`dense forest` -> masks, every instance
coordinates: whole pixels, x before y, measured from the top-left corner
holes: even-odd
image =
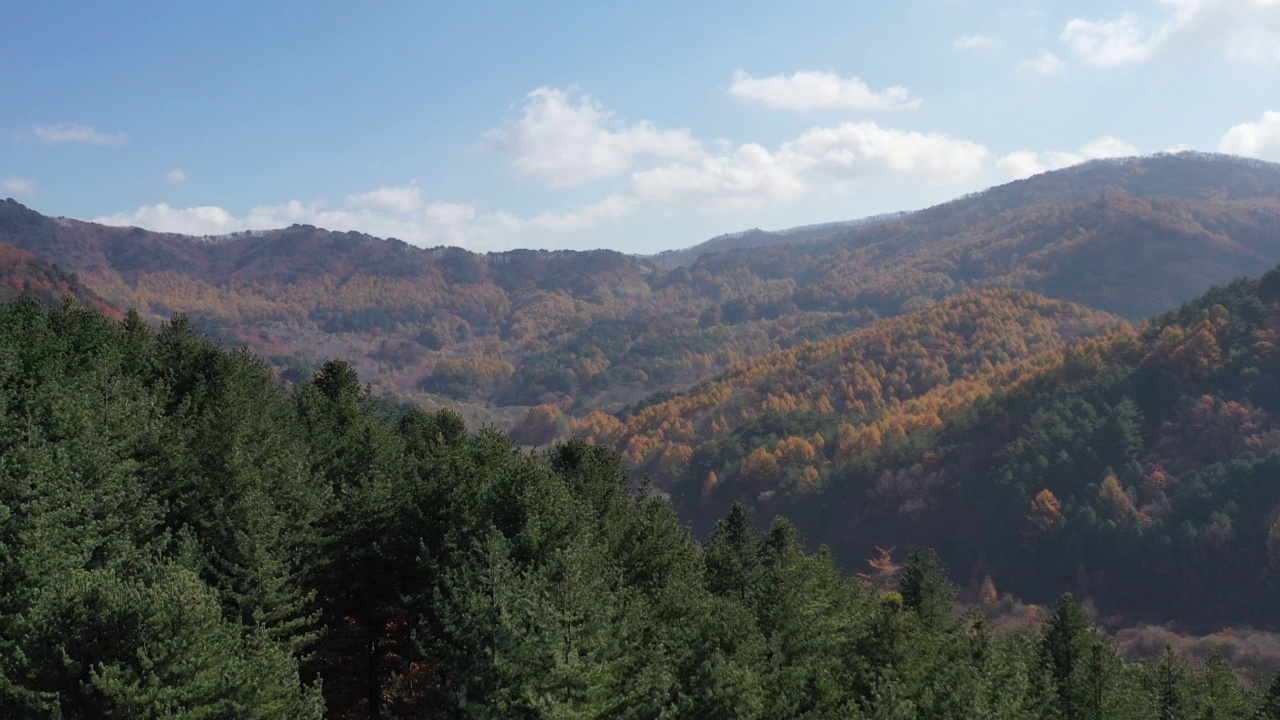
[[[1119,322],[1114,316],[1023,291],[997,290],[965,294],[911,314],[882,321],[867,329],[742,361],[685,393],[654,396],[613,416],[598,412],[563,423],[560,431],[612,446],[635,470],[648,474],[664,491],[687,475],[701,480],[711,472],[740,471],[755,493],[807,489],[819,483],[834,461],[851,459],[889,439],[935,428],[997,387],[1007,386],[1046,362],[1070,338],[1101,332]],[[528,441],[539,442],[533,419],[553,412],[547,405],[533,408],[515,429]],[[704,499],[714,490],[714,483],[697,487]]]
[[[926,210],[884,217],[857,227],[840,223],[775,236],[795,242],[764,244],[752,233],[708,244],[710,252],[675,263],[605,251],[557,252],[522,250],[477,255],[459,248],[417,248],[400,241],[302,226],[221,237],[196,238],[45,217],[13,201],[0,202],[0,239],[61,268],[118,308],[134,308],[153,324],[181,311],[203,333],[252,350],[295,382],[303,381],[328,358],[344,357],[384,395],[430,407],[457,407],[474,427],[489,421],[509,428],[530,407],[546,403],[579,418],[599,409],[612,414],[657,392],[684,391],[739,361],[811,341],[829,339],[961,294],[988,289],[1023,289],[1137,320],[1175,306],[1216,285],[1280,261],[1280,165],[1223,156],[1184,154],[1091,163],[1018,181]]]
[[[880,546],[935,546],[975,596],[985,582],[1042,603],[1068,587],[1113,616],[1154,621],[1179,620],[1199,627],[1240,624],[1271,627],[1280,593],[1280,428],[1275,420],[1280,408],[1280,268],[1253,280],[1238,280],[1139,326],[1120,324],[1093,336],[1064,341],[1061,328],[1098,329],[1102,319],[1064,304],[1006,292],[968,295],[837,340],[817,343],[743,362],[695,389],[637,409],[620,420],[597,414],[567,428],[610,444],[665,491],[700,532],[707,532],[734,502],[793,518],[807,536],[828,544],[845,568],[856,568]]]
[[[0,705],[11,718],[253,718],[390,717],[663,718],[1280,718],[1280,682],[1243,686],[1220,656],[1192,665],[1170,650],[1142,664],[1121,661],[1114,641],[1093,628],[1080,604],[1065,594],[1033,628],[997,634],[980,612],[959,615],[939,556],[924,548],[861,579],[843,575],[828,551],[808,552],[795,525],[778,518],[760,535],[748,508],[734,504],[701,544],[655,493],[633,491],[610,450],[575,440],[530,453],[494,429],[469,434],[457,413],[380,403],[347,363],[332,361],[290,390],[257,357],[204,340],[182,316],[154,331],[134,312],[116,322],[72,299],[50,312],[29,296],[0,307]],[[1280,272],[1260,283],[1237,283],[1180,310],[1128,340],[1085,341],[1065,357],[1058,382],[1030,382],[951,425],[947,455],[971,456],[964,439],[998,413],[1028,412],[1049,425],[1056,410],[1030,411],[1046,397],[1107,399],[1117,389],[1174,381],[1193,394],[1219,382],[1235,396],[1210,403],[1208,420],[1226,422],[1221,442],[1234,442],[1238,427],[1219,417],[1264,412],[1275,401],[1274,364],[1263,366],[1259,324],[1273,323]],[[1213,472],[1190,459],[1163,484],[1176,518],[1184,493],[1212,505],[1230,488],[1240,506],[1262,503],[1247,480],[1263,470],[1237,462]],[[1128,532],[1129,515],[1082,525],[1089,502],[1039,503],[1033,525],[1046,533]],[[1085,362],[1104,351],[1140,355],[1145,339],[1165,337],[1170,375],[1146,379]],[[1117,452],[1143,454],[1123,441],[1177,413],[1181,400],[1157,405],[1135,391],[1136,412],[1110,412],[1108,422],[1137,422],[1135,434],[1116,436]],[[1194,357],[1172,338],[1183,326],[1204,327],[1222,352]],[[1099,501],[1136,516],[1151,511],[1124,506],[1129,474],[1117,463],[1118,481],[1102,481]],[[1020,432],[1027,452],[1007,454],[1009,492],[1033,479],[1019,474],[1037,436]],[[1219,457],[1213,443],[1183,450]],[[1071,489],[1042,474],[1058,496]]]
[[[70,296],[114,319],[121,319],[124,314],[81,283],[77,277],[67,273],[57,266],[41,260],[33,253],[0,243],[0,301],[10,301],[22,295],[28,295],[50,306],[57,305],[63,297]]]

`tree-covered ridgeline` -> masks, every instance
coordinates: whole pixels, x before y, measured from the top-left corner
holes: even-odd
[[[551,404],[578,418],[709,379],[741,361],[806,342],[830,339],[968,292],[994,288],[1021,289],[1136,319],[1167,309],[1211,287],[1280,260],[1280,164],[1196,153],[1098,161],[1035,176],[924,210],[854,227],[830,227],[816,234],[778,234],[762,248],[744,237],[687,252],[685,265],[670,255],[646,259],[613,251],[512,251],[478,255],[459,248],[415,248],[401,241],[299,225],[279,230],[197,238],[43,216],[11,200],[0,202],[0,240],[60,267],[116,307],[135,307],[151,322],[185,311],[202,331],[253,349],[280,371],[305,379],[323,358],[337,353],[358,368],[378,391],[425,404],[459,403],[506,426],[528,405]]]
[[[945,479],[916,528],[938,521],[930,531],[915,533],[917,542],[933,545],[962,570],[983,565],[1001,587],[1023,598],[1043,599],[1070,587],[1089,595],[1102,610],[1155,621],[1177,620],[1200,626],[1235,624],[1273,627],[1280,593],[1280,481],[1280,267],[1257,278],[1237,280],[1143,324],[1134,333],[1076,343],[1065,350],[1059,363],[1022,385],[991,396],[922,444],[934,456],[915,460]]]
[[[332,717],[509,718],[1280,718],[1280,686],[1245,689],[1218,659],[1193,668],[1171,653],[1148,664],[1125,664],[1067,596],[1037,630],[999,637],[978,617],[955,617],[950,586],[935,555],[925,550],[910,556],[893,586],[874,587],[840,573],[827,552],[807,553],[792,524],[778,519],[762,537],[745,508],[736,505],[702,545],[652,493],[633,494],[612,452],[576,441],[534,455],[494,430],[469,435],[456,413],[388,408],[374,401],[349,366],[332,361],[304,387],[284,391],[259,359],[210,344],[179,318],[155,332],[134,314],[115,324],[72,300],[50,312],[28,297],[0,307],[0,705],[6,718],[308,718]]]
[[[671,495],[672,503],[699,534],[708,532],[735,501],[753,507],[760,516],[788,516],[811,542],[828,544],[844,569],[861,568],[878,547],[934,547],[976,600],[986,584],[1036,603],[1049,603],[1067,589],[1118,622],[1179,623],[1198,630],[1229,625],[1273,629],[1280,592],[1280,280],[1279,267],[1256,278],[1237,280],[1139,325],[1122,324],[1094,334],[1100,320],[1083,308],[1014,290],[973,292],[851,334],[747,360],[685,392],[656,397],[613,418],[602,413],[564,421],[549,407],[533,407],[513,432],[526,442],[543,442],[564,427],[610,445]]]

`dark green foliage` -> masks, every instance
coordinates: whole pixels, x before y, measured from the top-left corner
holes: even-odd
[[[790,516],[812,540],[829,544],[846,569],[860,568],[877,546],[934,547],[954,570],[953,581],[981,568],[1003,592],[1046,605],[1067,589],[1109,614],[1155,623],[1271,625],[1280,596],[1280,483],[1280,294],[1280,268],[1257,279],[1232,282],[1140,326],[1106,337],[1074,341],[1044,360],[1044,369],[1011,387],[996,387],[937,429],[883,438],[878,447],[844,459],[834,454],[838,436],[820,415],[770,413],[728,428],[694,450],[684,478],[671,487],[679,507],[693,516],[696,529],[707,528],[727,509],[728,497]],[[755,447],[774,448],[786,434],[808,437],[815,431],[824,435],[818,481],[797,491],[783,476],[773,497],[733,486],[737,466]],[[1046,490],[1059,506],[1052,521],[1039,524],[1031,506]],[[707,498],[703,483],[714,470],[721,488]]]
[[[439,394],[458,400],[472,398],[485,382],[483,374],[471,367],[438,367],[422,381],[421,388],[428,392]]]
[[[1277,675],[1267,687],[1261,693],[1257,715],[1257,720],[1280,720],[1280,675]]]
[[[955,594],[940,560],[934,550],[928,548],[915,551],[903,566],[900,578],[900,589],[904,606],[915,613],[924,627],[932,631],[942,630],[951,623],[952,610],[955,600]]]
[[[206,717],[320,717],[322,708],[314,678],[300,670],[316,641],[316,609],[304,576],[316,549],[312,525],[326,495],[310,483],[289,405],[261,364],[246,355],[226,353],[193,336],[182,319],[156,335],[133,314],[118,326],[72,301],[50,314],[28,300],[0,308],[0,513],[0,704],[17,717],[161,717],[183,708],[207,708]]]
[[[1106,686],[1108,678],[1107,657],[1115,653],[1104,646],[1090,622],[1070,594],[1066,594],[1058,601],[1044,628],[1040,648],[1040,659],[1055,697],[1054,704],[1060,716],[1069,720],[1102,720],[1105,716]]]
[[[746,507],[735,505],[702,548],[660,497],[633,490],[611,451],[574,440],[533,455],[492,429],[470,435],[457,413],[387,408],[374,400],[348,364],[329,361],[308,383],[286,393],[255,358],[202,341],[181,317],[155,333],[134,314],[115,325],[72,301],[52,313],[24,300],[0,307],[0,705],[6,718],[312,718],[329,717],[506,718],[1120,718],[1126,720],[1273,717],[1275,691],[1251,697],[1218,658],[1195,671],[1170,654],[1147,666],[1125,665],[1069,597],[1060,602],[1041,634],[998,638],[976,618],[953,619],[953,591],[934,552],[919,550],[903,566],[900,595],[877,596],[839,571],[827,551],[808,553],[792,523],[776,519],[762,539]],[[811,428],[817,417],[774,418]]]

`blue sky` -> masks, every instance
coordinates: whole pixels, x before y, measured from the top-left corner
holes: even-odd
[[[305,223],[395,237],[423,246],[450,244],[474,249],[607,247],[642,253],[692,245],[717,234],[753,227],[780,228],[921,207],[988,186],[1094,157],[1189,149],[1227,152],[1280,161],[1280,0],[1125,0],[1114,2],[923,0],[896,2],[390,2],[73,2],[9,0],[0,30],[0,191],[44,213],[195,235]]]

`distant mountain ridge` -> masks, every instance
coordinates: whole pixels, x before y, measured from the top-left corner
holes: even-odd
[[[699,254],[690,264],[664,269],[660,261],[608,251],[514,251],[481,255],[457,248],[416,248],[399,241],[305,226],[201,239],[43,216],[11,200],[0,204],[0,239],[59,266],[117,307],[136,307],[153,321],[183,311],[204,331],[233,345],[246,345],[291,377],[303,378],[325,358],[346,357],[381,390],[417,403],[466,403],[474,420],[509,423],[528,406],[550,402],[572,414],[618,410],[658,392],[683,390],[739,361],[806,342],[831,338],[963,293],[993,289],[1022,289],[1137,319],[1168,309],[1215,285],[1280,263],[1280,165],[1209,154],[1188,153],[1088,163],[999,186],[931,208],[846,224],[807,226],[777,233],[721,238],[730,245],[761,241],[766,245]]]
[[[1212,154],[1186,153],[1095,162],[1014,182],[906,215],[901,219],[841,233],[815,242],[726,252],[704,257],[692,266],[715,273],[750,272],[765,277],[795,277],[809,287],[803,302],[820,307],[872,307],[882,314],[895,314],[904,302],[988,287],[1023,287],[1053,297],[1073,300],[1136,319],[1167,309],[1218,283],[1259,272],[1280,259],[1280,165]]]
[[[829,222],[799,226],[775,231],[764,231],[757,228],[721,235],[689,248],[669,250],[648,256],[665,269],[691,264],[703,255],[735,249],[746,249],[814,240],[830,236],[840,232],[897,220],[910,214],[907,210],[876,215],[854,220]]]

